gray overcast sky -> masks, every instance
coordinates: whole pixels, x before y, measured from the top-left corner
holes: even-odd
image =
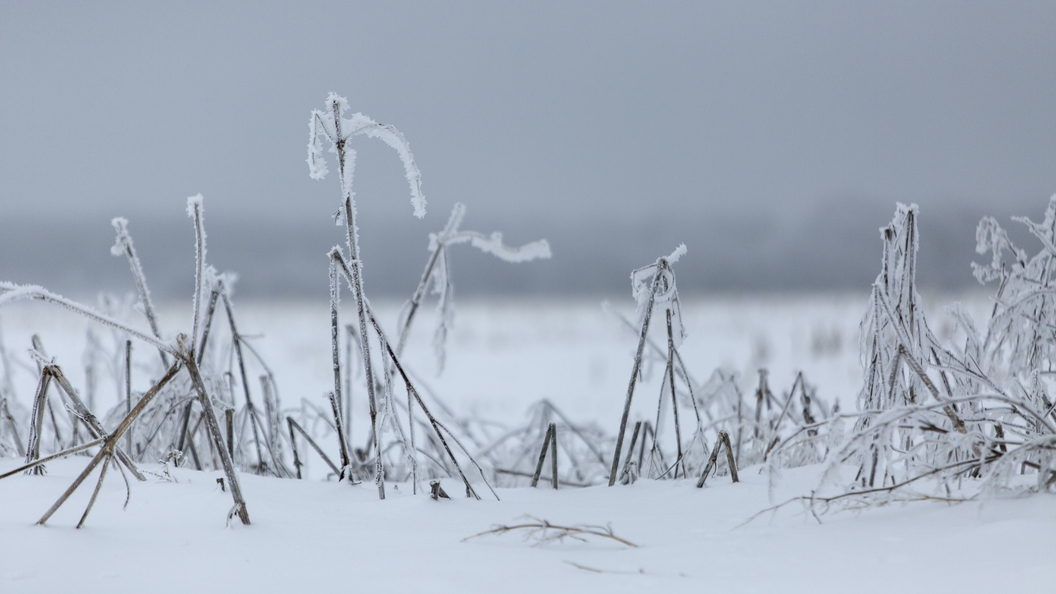
[[[412,143],[430,207],[425,222],[413,218],[398,158],[377,140],[360,142],[356,181],[370,290],[408,292],[424,263],[425,233],[441,227],[454,201],[468,204],[468,227],[503,230],[512,242],[548,236],[554,245],[555,261],[512,270],[466,253],[463,267],[488,273],[455,279],[470,290],[624,292],[627,272],[685,241],[691,249],[680,284],[721,290],[867,287],[879,260],[876,228],[887,222],[896,200],[922,204],[922,272],[946,287],[965,283],[979,214],[1038,216],[1056,185],[1056,2],[710,3],[545,2],[223,3],[40,3],[0,1],[0,278],[53,283],[66,291],[105,288],[103,280],[128,276],[121,262],[109,260],[110,217],[127,215],[155,285],[180,293],[190,272],[185,197],[204,193],[215,262],[242,271],[244,289],[261,294],[305,294],[325,285],[325,249],[342,238],[327,222],[337,203],[337,180],[311,181],[305,165],[308,115],[331,90],[347,96],[353,109],[398,127]]]

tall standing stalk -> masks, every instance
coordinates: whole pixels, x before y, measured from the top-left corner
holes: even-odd
[[[384,474],[377,427],[377,406],[365,311],[366,307],[361,259],[358,242],[358,232],[352,187],[355,153],[347,143],[353,137],[359,135],[380,139],[397,151],[404,166],[406,178],[410,186],[415,215],[420,218],[425,215],[425,200],[421,193],[420,175],[406,140],[400,132],[391,126],[378,123],[368,117],[358,113],[347,120],[342,116],[348,107],[347,100],[335,94],[330,94],[326,100],[328,111],[312,111],[309,123],[308,165],[310,177],[321,180],[327,174],[322,145],[324,137],[332,143],[331,151],[337,155],[342,199],[341,214],[346,226],[346,239],[348,250],[347,263],[351,269],[353,294],[356,300],[361,352],[363,357],[373,433],[373,442],[375,458],[375,482],[378,488],[379,498],[384,499]],[[331,250],[331,258],[341,252]],[[339,386],[335,385],[335,391],[339,391]]]
[[[659,268],[662,261],[665,268],[667,263],[661,259],[658,263],[658,273],[652,278],[650,293],[644,314],[639,340],[629,383],[623,412],[619,429],[609,477],[609,487],[616,483],[619,461],[635,388],[640,370],[655,298],[660,287],[659,276]]]
[[[658,258],[654,264],[634,270],[631,274],[632,294],[637,302],[638,316],[641,321],[639,339],[614,452],[609,477],[609,487],[613,486],[618,478],[619,462],[636,384],[640,374],[644,349],[648,341],[648,332],[654,307],[659,304],[665,306],[670,321],[673,314],[679,317],[679,337],[683,336],[680,312],[674,274],[670,266],[679,260],[686,252],[686,244],[680,244],[670,255]],[[674,345],[672,337],[669,347],[667,376],[673,375]],[[657,436],[654,431],[654,442]]]
[[[365,371],[375,459],[375,483],[378,489],[380,499],[385,499],[384,478],[384,472],[379,432],[377,425],[377,409],[376,392],[368,339],[365,308],[362,290],[362,282],[358,260],[352,260],[349,264],[350,272],[352,276],[352,285],[357,297],[357,311],[360,328],[360,341]],[[332,261],[341,256],[339,251],[336,247],[331,250],[330,255]],[[346,200],[346,216],[350,216],[351,211],[350,202]],[[351,242],[355,241],[355,233],[350,233]],[[351,248],[358,252],[358,247]],[[349,246],[356,246],[355,242]]]
[[[384,473],[376,421],[377,407],[373,370],[368,339],[362,273],[358,242],[358,229],[355,222],[355,211],[352,206],[351,184],[342,183],[345,189],[344,204],[344,216],[346,223],[346,239],[350,257],[348,263],[352,273],[352,282],[355,295],[360,334],[361,351],[363,356],[370,411],[372,430],[374,434],[375,468],[375,479],[380,499],[385,499]],[[339,146],[339,155],[342,179],[346,174],[344,143],[342,140]],[[340,138],[340,117],[336,117],[337,133]]]

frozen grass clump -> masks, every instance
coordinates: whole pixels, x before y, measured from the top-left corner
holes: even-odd
[[[1056,197],[1052,198],[1041,224],[1019,217],[1041,246],[1033,257],[1012,244],[1006,232],[991,217],[979,222],[976,251],[993,256],[988,265],[974,264],[977,280],[998,285],[989,319],[978,325],[958,304],[949,309],[959,328],[958,341],[941,342],[929,328],[916,290],[917,206],[898,206],[892,223],[880,230],[884,248],[881,271],[873,285],[869,306],[862,323],[861,350],[865,375],[856,413],[835,414],[830,422],[816,424],[774,450],[783,457],[786,449],[808,443],[826,432],[839,438],[827,440],[829,470],[810,499],[813,504],[852,506],[880,505],[894,501],[932,499],[959,501],[1006,492],[1050,491],[1056,482],[1056,415],[1051,394],[1056,314],[1051,286],[1056,268]],[[843,475],[849,464],[853,479]],[[843,438],[844,424],[852,425]]]

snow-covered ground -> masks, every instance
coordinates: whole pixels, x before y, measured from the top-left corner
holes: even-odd
[[[816,466],[785,472],[773,492],[758,468],[743,468],[739,485],[714,476],[701,491],[688,481],[641,481],[631,486],[574,489],[499,489],[501,501],[441,500],[410,496],[408,485],[390,486],[387,501],[379,501],[372,486],[241,476],[253,525],[224,525],[231,498],[215,483],[220,474],[153,466],[149,482],[133,484],[131,503],[123,512],[124,485],[118,476],[108,478],[85,529],[73,529],[91,491],[84,487],[42,528],[33,524],[88,460],[76,457],[48,464],[47,477],[13,477],[0,481],[0,592],[271,591],[313,592],[343,588],[385,589],[395,592],[675,591],[698,592],[1055,592],[1056,588],[1056,503],[1050,495],[962,504],[927,503],[822,515],[821,524],[795,504],[738,527],[756,512],[813,488],[820,470]],[[523,422],[531,404],[546,397],[577,423],[593,423],[612,435],[618,426],[636,338],[595,301],[460,302],[444,372],[437,377],[431,346],[432,319],[419,319],[405,358],[433,395],[457,414],[511,425]],[[681,350],[691,373],[701,382],[719,365],[739,373],[744,390],[753,389],[757,368],[768,367],[774,392],[787,391],[800,370],[822,399],[852,410],[860,379],[856,330],[866,297],[854,296],[717,298],[683,304],[688,338]],[[236,304],[236,319],[275,372],[284,408],[297,408],[302,398],[322,407],[331,381],[328,304]],[[36,378],[25,350],[34,331],[76,385],[82,385],[85,325],[70,314],[40,305],[18,305],[0,311],[7,351],[27,365],[12,378],[25,406]],[[497,525],[518,523],[526,514],[558,524],[605,524],[637,548],[598,538],[538,545],[516,533],[461,540]],[[658,367],[639,392],[631,420],[655,414]],[[189,317],[185,307],[162,307],[161,326],[169,334],[182,329]],[[103,371],[97,387],[98,407],[112,406],[117,392]],[[366,436],[366,403],[355,400],[353,442]],[[398,306],[376,304],[381,319],[393,326]],[[930,321],[938,334],[945,332],[938,298]],[[16,458],[0,459],[0,472],[18,466]],[[614,301],[613,309],[629,316],[633,305]],[[461,487],[445,480],[446,491],[457,496]],[[971,301],[972,311],[985,311],[985,300]],[[136,357],[157,356],[142,348]],[[319,476],[322,464],[309,459]]]
[[[32,524],[84,465],[84,457],[50,464],[48,477],[16,477],[0,482],[0,592],[322,592],[348,590],[399,592],[983,592],[1050,593],[1056,584],[1056,503],[1051,496],[955,505],[920,503],[859,514],[828,514],[820,524],[796,508],[737,527],[768,504],[766,477],[746,468],[738,485],[718,479],[700,491],[689,481],[640,481],[632,486],[560,490],[523,488],[498,490],[502,501],[434,500],[390,487],[388,499],[379,502],[372,486],[271,479],[243,475],[243,486],[254,524],[224,526],[231,499],[214,482],[221,474],[174,469],[171,482],[153,477],[145,484],[135,484],[129,509],[122,511],[125,490],[120,480],[108,480],[85,528],[74,528],[90,492],[85,488],[42,528]],[[633,548],[602,538],[537,545],[516,533],[462,540],[496,525],[522,523],[525,514],[557,524],[609,524],[616,535],[639,546]],[[816,468],[786,473],[778,498],[810,488]],[[453,495],[459,488],[452,481],[446,485]]]

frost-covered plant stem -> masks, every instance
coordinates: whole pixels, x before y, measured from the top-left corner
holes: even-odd
[[[424,297],[435,267],[444,248],[444,245],[438,245],[431,253],[426,265],[419,283],[408,305],[408,309],[400,328],[397,346],[395,351],[397,356],[402,356],[405,345],[407,341],[412,323]],[[393,368],[392,373],[396,372]]]
[[[293,421],[292,417],[287,417],[287,422],[292,453],[293,453],[293,463],[295,470],[297,479],[302,480],[302,463],[300,460],[299,452],[297,446],[296,437],[294,432]]]
[[[235,353],[246,403],[247,414],[250,419],[251,423],[258,462],[257,473],[264,474],[267,470],[267,466],[264,460],[260,443],[260,430],[258,426],[257,410],[252,401],[242,350],[242,339],[239,333],[234,319],[230,300],[225,289],[220,296],[223,303],[228,320],[232,339],[232,344]]]
[[[118,441],[148,404],[177,373],[181,365],[178,361],[168,371],[151,389],[147,391],[133,409],[128,413],[111,434],[107,435],[102,448],[72,484],[40,519],[37,524],[43,525],[65,502],[76,490],[90,474],[99,463],[109,459],[113,454]],[[77,527],[82,525],[87,513],[85,513]]]
[[[633,477],[630,477],[630,470],[634,453],[635,447],[637,443],[642,426],[642,421],[637,421],[633,430],[630,444],[628,450],[627,455],[624,460],[623,467],[621,474],[621,480],[633,481]]]
[[[548,427],[543,439],[543,442],[538,461],[535,471],[532,477],[531,486],[533,489],[537,486],[548,450],[551,454],[552,470],[551,484],[553,489],[558,490],[558,484],[556,428],[556,423],[549,423]]]
[[[377,428],[377,407],[373,372],[368,337],[365,309],[365,302],[360,255],[358,243],[358,228],[356,224],[351,181],[351,169],[346,162],[348,154],[341,128],[341,118],[338,103],[334,100],[331,104],[333,113],[340,173],[342,183],[344,218],[346,225],[346,240],[349,251],[349,266],[352,272],[352,285],[357,307],[357,313],[360,330],[360,342],[363,356],[370,411],[372,430],[374,434],[375,466],[375,479],[380,499],[385,499],[384,472]]]
[[[657,263],[658,270],[651,282],[650,294],[644,314],[639,340],[629,383],[614,453],[609,478],[609,487],[613,486],[616,481],[619,461],[635,388],[640,372],[644,348],[646,343],[653,307],[657,293],[660,287],[660,269],[668,267],[665,259],[660,259]]]
[[[339,332],[340,328],[338,318],[340,291],[336,262],[331,258],[329,265],[330,299],[330,308],[332,351],[332,360],[334,379],[334,388],[331,398],[334,409],[334,416],[338,431],[340,446],[341,466],[348,478],[352,481],[351,466],[351,460],[349,455],[346,437],[341,429],[341,403],[345,402],[342,397],[340,356],[339,345]],[[346,405],[351,407],[351,401]]]
[[[625,539],[615,536],[611,526],[582,525],[570,526],[561,526],[530,516],[526,517],[531,522],[511,526],[501,525],[491,529],[462,539],[463,542],[486,535],[499,534],[517,530],[523,530],[527,532],[529,537],[536,539],[540,543],[559,541],[568,538],[583,540],[582,536],[596,536],[613,540],[629,547],[637,547],[637,545]]]
[[[377,486],[380,500],[385,498],[384,479],[384,472],[377,421],[377,406],[373,370],[370,353],[366,321],[366,308],[363,294],[358,257],[355,257],[347,264],[341,256],[340,251],[335,248],[329,254],[332,261],[336,259],[338,263],[346,268],[347,278],[355,293],[359,323],[361,350],[364,364],[373,438],[373,447],[375,455],[375,482]],[[352,228],[355,223],[349,223],[349,233],[350,249],[358,256],[358,248]],[[352,213],[350,197],[346,197],[346,220],[351,220]]]
[[[384,478],[384,471],[377,418],[377,409],[376,392],[366,324],[366,306],[363,294],[358,255],[358,245],[356,241],[350,195],[346,195],[345,213],[348,230],[349,249],[354,255],[351,262],[346,262],[336,247],[332,248],[329,254],[332,267],[340,266],[355,293],[360,334],[360,342],[366,379],[372,435],[372,443],[375,456],[375,479],[380,499],[385,499]]]
[[[679,466],[681,465],[684,477],[686,473],[684,462],[680,424],[678,412],[678,405],[675,387],[674,365],[675,359],[674,355],[675,351],[672,324],[672,320],[671,309],[666,309],[666,325],[668,337],[668,360],[666,372],[671,396],[676,436],[677,451],[677,455],[673,477],[677,479]]]
[[[352,431],[353,385],[353,355],[354,351],[358,351],[358,336],[354,327],[350,324],[345,324],[346,337],[345,366],[345,380],[342,407],[345,417],[346,437],[349,444],[353,443]]]
[[[44,367],[43,371],[48,374],[70,401],[75,416],[85,423],[93,438],[105,437],[107,433],[97,418],[83,402],[75,389],[65,376],[60,367],[53,364]],[[115,447],[115,454],[120,462],[140,481],[146,481],[145,477],[141,474],[127,453],[119,447]]]
[[[293,430],[295,429],[305,438],[307,442],[323,460],[336,476],[341,477],[341,472],[314,440],[310,436],[292,417],[287,417],[287,422],[290,428],[291,436],[291,443],[293,440]]]
[[[434,344],[440,369],[444,366],[446,338],[453,313],[453,287],[449,268],[448,247],[458,244],[467,243],[502,260],[512,263],[525,262],[552,257],[547,240],[539,240],[517,247],[504,245],[501,232],[494,232],[489,236],[473,231],[463,231],[459,228],[467,210],[463,204],[456,203],[444,228],[439,234],[430,234],[430,257],[405,312],[401,317],[398,327],[397,356],[402,356],[412,323],[430,284],[434,286],[433,292],[439,296],[437,309],[439,321],[434,340]],[[387,369],[390,376],[395,372],[391,369]]]
[[[224,289],[223,281],[221,280],[216,283],[211,292],[202,329],[202,336],[199,349],[197,354],[196,361],[200,366],[204,356],[210,333],[217,303],[220,294]]]
[[[39,458],[40,444],[43,428],[44,413],[48,387],[50,385],[51,375],[46,366],[41,372],[34,398],[30,419],[31,423],[25,463],[32,462]],[[43,466],[35,466],[27,474],[41,475],[45,473]]]
[[[417,495],[417,490],[419,477],[418,476],[417,451],[415,427],[415,418],[412,400],[412,395],[408,389],[407,398],[408,424],[409,428],[410,446],[410,454],[412,469],[412,493]],[[391,396],[391,376],[389,376],[390,390],[390,398]]]
[[[362,135],[380,139],[397,151],[404,166],[406,178],[409,184],[415,215],[420,218],[425,215],[425,201],[421,191],[420,175],[406,140],[400,132],[390,125],[380,124],[358,112],[348,121],[342,117],[348,106],[347,100],[331,92],[326,101],[329,113],[316,110],[311,113],[309,124],[308,162],[310,178],[323,179],[328,172],[322,153],[324,137],[331,142],[331,151],[337,155],[342,198],[342,213],[346,227],[346,237],[349,251],[347,264],[351,269],[351,283],[357,306],[361,347],[369,399],[375,456],[375,479],[381,500],[385,497],[382,455],[379,445],[375,380],[371,362],[365,311],[366,301],[363,288],[362,269],[358,243],[358,229],[356,225],[354,199],[352,188],[355,152],[346,144],[353,136]],[[341,252],[331,250],[331,259]]]
[[[430,412],[413,386],[410,379],[404,371],[391,347],[385,339],[381,328],[372,314],[371,321],[378,335],[382,348],[387,350],[397,371],[404,380],[406,389],[411,393],[428,419],[445,450],[455,466],[466,488],[467,495],[480,500],[479,496],[473,488],[462,470],[441,431],[441,425]]]
[[[176,349],[170,344],[134,329],[126,324],[99,312],[94,309],[51,292],[39,286],[33,285],[19,285],[7,282],[0,282],[0,305],[21,300],[36,300],[59,305],[90,320],[128,334],[170,354],[176,355]]]
[[[155,337],[161,338],[159,327],[150,294],[142,267],[127,227],[128,223],[127,219],[118,217],[111,220],[117,234],[115,245],[111,249],[111,254],[116,255],[124,254],[128,261],[144,310],[144,314]],[[169,367],[168,356],[164,350],[159,350],[160,357],[165,368]]]
[[[132,344],[131,340],[126,340],[125,345],[125,389],[126,413],[131,411],[132,405],[131,377],[132,369],[131,365],[132,359]],[[132,452],[132,433],[130,430],[126,436],[126,446],[129,452]]]
[[[339,441],[339,448],[342,464],[342,469],[338,474],[338,480],[346,478],[350,481],[353,481],[353,476],[350,458],[339,404],[336,395],[330,391],[327,395],[330,402],[335,422],[336,433]]]
[[[191,345],[198,345],[200,314],[205,272],[206,241],[203,220],[203,200],[201,194],[188,198],[187,205],[188,216],[193,220],[195,232],[196,263],[195,276],[195,289],[193,299],[192,328]]]
[[[709,474],[716,466],[720,449],[725,448],[726,456],[731,475],[732,482],[739,482],[734,454],[728,433],[724,430],[720,430],[707,464],[702,472],[697,484],[697,488],[702,488]]]
[[[196,392],[204,416],[208,433],[213,442],[214,450],[218,453],[225,475],[230,486],[230,490],[234,503],[232,514],[237,514],[244,525],[250,525],[250,520],[246,506],[235,471],[230,449],[231,443],[225,448],[224,440],[203,380],[199,372],[194,356],[193,347],[181,344],[186,348],[181,349],[181,358],[190,375],[192,385]]]

